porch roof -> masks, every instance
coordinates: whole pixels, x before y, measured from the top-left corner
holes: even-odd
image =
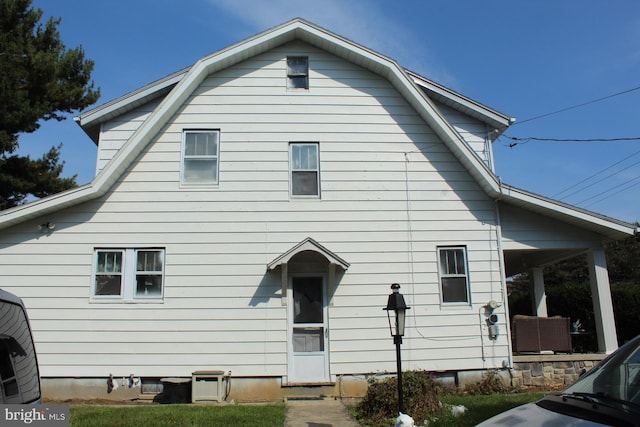
[[[347,270],[350,264],[331,251],[326,248],[310,237],[308,237],[296,245],[276,258],[267,265],[267,270],[270,271],[283,264],[287,264],[293,257],[300,253],[307,251],[312,251],[320,254],[326,258],[329,263],[339,266],[344,270]]]

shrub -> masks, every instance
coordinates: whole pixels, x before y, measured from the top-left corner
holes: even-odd
[[[478,382],[466,385],[461,391],[461,394],[466,395],[488,395],[498,393],[506,393],[514,391],[512,387],[505,384],[496,371],[488,371],[483,374],[482,379]]]
[[[621,345],[633,338],[638,334],[638,319],[640,319],[640,283],[620,283],[611,285],[615,321],[617,332],[618,343]]]
[[[459,396],[503,394],[516,392],[519,390],[504,384],[497,371],[487,371],[477,383],[470,384],[461,389],[447,388],[435,379],[431,373],[424,371],[403,371],[404,411],[414,419],[417,425],[421,424],[423,420],[432,420],[436,417],[454,419],[449,412],[443,412],[449,405],[442,405],[439,400],[441,396],[449,401],[454,394]],[[391,426],[398,415],[397,377],[393,376],[380,380],[374,377],[370,378],[367,393],[356,409],[356,416],[361,423],[373,427]]]
[[[397,377],[388,377],[381,381],[370,377],[367,393],[357,408],[357,415],[361,422],[373,427],[393,425],[392,420],[398,416],[398,402]],[[438,399],[438,394],[444,391],[442,384],[436,381],[431,374],[425,371],[408,371],[403,373],[403,394],[404,410],[416,420],[424,420],[440,411],[440,405]]]

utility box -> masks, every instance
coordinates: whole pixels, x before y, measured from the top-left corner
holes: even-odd
[[[224,394],[224,371],[197,371],[192,373],[192,403],[205,402],[209,402],[214,401],[219,402],[223,401],[225,397]]]

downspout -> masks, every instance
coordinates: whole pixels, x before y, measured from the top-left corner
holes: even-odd
[[[506,270],[504,260],[504,254],[502,244],[501,219],[499,205],[500,199],[496,199],[494,203],[496,218],[496,237],[499,256],[500,276],[503,303],[505,310],[505,324],[507,333],[508,357],[508,368],[513,368],[513,355],[511,339],[510,319],[508,301],[506,281]],[[500,179],[499,184],[500,192],[502,195],[502,182]]]

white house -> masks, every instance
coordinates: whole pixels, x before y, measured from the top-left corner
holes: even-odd
[[[589,254],[600,351],[607,354],[617,347],[603,243],[634,234],[635,226],[508,186],[495,175],[491,144],[513,119],[401,67],[396,61],[298,18],[205,57],[192,66],[82,114],[76,120],[98,147],[97,171],[92,183],[0,213],[0,286],[24,299],[31,318],[46,395],[56,390],[83,396],[105,389],[108,376],[141,378],[144,385],[168,377],[190,377],[193,371],[220,370],[230,376],[231,393],[241,399],[265,397],[297,385],[322,384],[338,388],[363,374],[395,371],[395,353],[384,308],[392,283],[399,283],[410,308],[402,350],[404,368],[459,372],[512,366],[513,362],[506,298],[506,277],[534,268],[540,315],[545,315],[541,265],[584,252]],[[497,314],[497,329],[489,330],[486,318]]]

